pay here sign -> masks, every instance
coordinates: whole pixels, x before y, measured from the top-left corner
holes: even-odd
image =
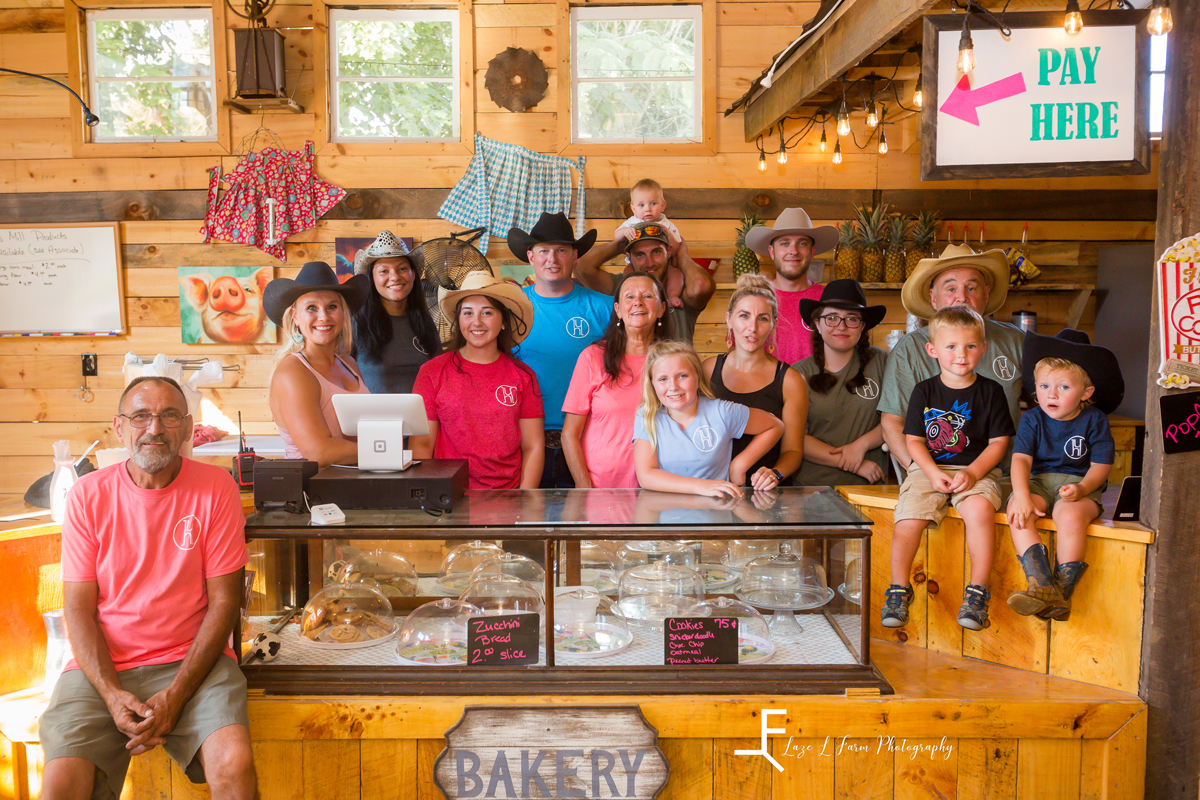
[[[1137,11],[1087,15],[1082,33],[1069,37],[1062,27],[1062,14],[1014,14],[1004,17],[1012,32],[1008,38],[976,16],[971,29],[977,67],[966,76],[957,69],[963,15],[926,17],[923,83],[936,88],[923,110],[922,179],[1027,177],[1091,174],[1128,174],[1148,171],[1148,86],[1146,33]]]

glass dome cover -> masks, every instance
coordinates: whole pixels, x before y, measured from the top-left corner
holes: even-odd
[[[645,541],[629,541],[623,543],[616,553],[618,570],[622,573],[635,567],[656,563],[660,561],[683,567],[694,568],[696,563],[696,552],[689,546],[679,542],[660,540],[649,540]]]
[[[397,654],[404,662],[428,666],[462,665],[466,663],[468,634],[467,622],[470,617],[483,616],[483,611],[469,603],[450,598],[443,598],[438,601],[424,604],[409,614],[397,638]]]
[[[722,558],[722,563],[731,568],[740,571],[751,561],[756,558],[772,556],[781,552],[781,544],[788,543],[792,553],[800,549],[791,540],[767,539],[736,539],[729,542],[726,555]]]
[[[539,588],[525,581],[510,576],[498,575],[490,575],[480,579],[472,581],[463,592],[460,599],[478,608],[486,616],[495,616],[507,614],[528,613],[544,614],[545,604]]]
[[[337,575],[337,583],[358,583],[373,586],[389,598],[409,597],[417,595],[417,574],[411,563],[402,555],[380,549],[368,552],[362,552],[348,560]]]
[[[505,575],[523,580],[536,587],[543,587],[545,583],[545,571],[543,567],[531,558],[518,554],[505,552],[497,556],[492,556],[484,561],[472,571],[469,580],[473,582],[482,578],[498,575]]]
[[[301,616],[301,639],[319,646],[335,649],[353,648],[377,645],[392,638],[396,633],[397,627],[390,601],[378,588],[360,583],[336,583],[325,587],[314,595],[305,606]]]
[[[618,571],[615,549],[609,542],[584,540],[580,544],[580,582],[583,586],[604,594],[616,594]],[[564,581],[567,573],[567,557],[565,549],[559,556],[558,572]]]
[[[470,576],[474,569],[490,558],[504,554],[504,550],[496,544],[479,540],[474,540],[455,547],[445,557],[442,562],[437,583],[441,589],[456,595],[460,594],[470,582]]]
[[[828,587],[824,568],[813,559],[801,557],[793,552],[791,542],[780,542],[778,555],[755,558],[743,567],[741,590],[737,593],[738,597],[756,607],[775,609],[805,610],[825,605],[833,596],[833,591]]]
[[[627,648],[633,640],[626,618],[611,598],[590,590],[576,590],[555,596],[555,619],[553,629],[555,651],[569,657],[592,658],[612,655]]]
[[[775,647],[767,621],[754,607],[742,601],[722,596],[701,602],[687,609],[681,616],[690,617],[732,618],[738,620],[739,664],[762,663],[769,659],[775,653]]]
[[[652,564],[634,567],[624,572],[619,581],[619,608],[630,621],[661,629],[665,617],[682,616],[683,611],[702,601],[705,596],[704,578],[699,572],[688,567],[675,565],[663,560]]]

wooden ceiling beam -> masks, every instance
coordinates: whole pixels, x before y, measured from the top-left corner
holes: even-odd
[[[849,68],[856,65],[916,19],[938,0],[845,0],[823,29],[805,42],[793,56],[776,70],[771,87],[763,91],[749,103],[744,116],[745,141],[752,141],[817,92],[831,83]]]

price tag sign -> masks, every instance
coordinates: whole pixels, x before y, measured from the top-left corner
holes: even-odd
[[[510,615],[468,618],[468,665],[501,666],[536,664],[539,659],[539,637],[540,615],[536,613],[523,613]]]
[[[738,664],[738,622],[737,618],[689,617],[670,617],[664,621],[664,664],[670,666],[700,664]]]
[[[1163,452],[1167,455],[1200,450],[1200,391],[1181,394],[1168,394],[1160,397],[1161,426],[1163,437]]]

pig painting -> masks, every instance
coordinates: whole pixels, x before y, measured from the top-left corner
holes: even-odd
[[[185,267],[179,269],[181,324],[181,338],[184,343],[210,343],[233,344],[271,343],[276,342],[276,328],[268,319],[262,305],[263,290],[274,275],[271,267]]]

